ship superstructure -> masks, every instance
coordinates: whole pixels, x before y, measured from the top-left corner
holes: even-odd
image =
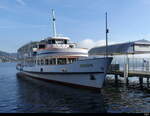
[[[84,48],[78,48],[76,44],[74,43],[68,43],[69,40],[71,40],[67,37],[50,37],[46,39],[39,42],[31,42],[25,45],[19,49],[18,50],[18,59],[22,65],[23,64],[24,66],[39,65],[57,65],[68,64],[73,62],[80,58],[83,58],[88,57],[88,50]]]

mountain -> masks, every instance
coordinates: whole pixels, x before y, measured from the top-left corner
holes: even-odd
[[[0,62],[10,62],[17,61],[17,53],[8,53],[0,50]]]

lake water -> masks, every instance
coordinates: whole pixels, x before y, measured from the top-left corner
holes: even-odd
[[[0,113],[108,113],[122,113],[126,112],[131,113],[136,113],[140,112],[144,113],[146,112],[150,112],[150,93],[148,92],[143,92],[142,90],[132,89],[128,89],[124,86],[116,87],[112,85],[106,84],[103,89],[101,93],[99,93],[82,89],[74,88],[57,84],[54,84],[28,78],[21,78],[16,76],[17,71],[16,71],[15,67],[16,63],[0,63]]]

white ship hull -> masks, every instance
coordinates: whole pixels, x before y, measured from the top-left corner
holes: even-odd
[[[94,58],[96,59],[92,59],[80,60],[75,62],[71,64],[62,65],[46,66],[39,66],[23,67],[21,73],[28,76],[28,77],[32,77],[32,78],[44,80],[52,82],[56,82],[61,84],[70,85],[74,86],[79,87],[89,88],[98,89],[102,88],[103,84],[104,81],[106,76],[107,70],[112,60],[112,58]]]

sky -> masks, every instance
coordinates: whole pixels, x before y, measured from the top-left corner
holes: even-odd
[[[150,0],[0,0],[0,50],[8,52],[17,52],[18,48],[27,43],[33,41],[39,41],[43,39],[53,35],[51,19],[52,18],[51,13],[51,9],[55,10],[56,17],[56,21],[57,33],[71,38],[71,42],[77,42],[80,46],[84,47],[89,48],[102,45],[105,43],[105,12],[109,13],[108,14],[108,25],[109,31],[108,40],[109,44],[116,43],[133,41],[137,40],[144,39],[150,40]]]

